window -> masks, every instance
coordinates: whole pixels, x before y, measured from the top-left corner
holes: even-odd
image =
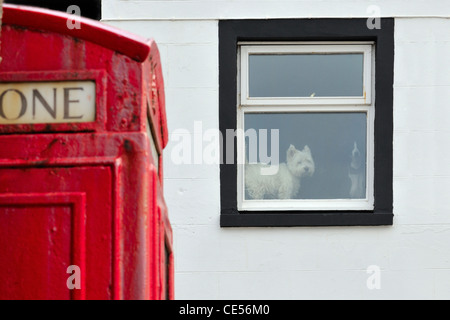
[[[147,120],[146,129],[146,131],[150,141],[150,145],[151,153],[153,161],[154,164],[159,175],[159,168],[160,156],[158,151],[156,145],[155,141],[154,136],[152,133],[151,125],[149,120]]]
[[[350,209],[373,210],[373,134],[374,106],[371,98],[372,84],[372,43],[341,44],[337,43],[256,44],[248,43],[238,43],[240,66],[238,74],[240,81],[240,103],[237,109],[237,155],[243,165],[238,165],[238,209],[243,210],[321,210],[328,209],[345,210]],[[269,160],[268,166],[262,166],[260,156]],[[267,136],[271,138],[270,145]]]
[[[230,136],[226,134],[225,159],[234,159],[221,165],[221,226],[295,226],[318,225],[392,225],[392,106],[393,60],[393,19],[382,19],[383,29],[367,29],[366,19],[318,19],[310,20],[222,21],[219,25],[220,79],[220,126],[222,133],[235,129],[235,148],[228,148]]]

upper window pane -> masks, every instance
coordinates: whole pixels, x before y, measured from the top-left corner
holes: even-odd
[[[364,86],[364,53],[359,53],[330,53],[326,54],[249,54],[249,97],[359,97],[363,96]]]

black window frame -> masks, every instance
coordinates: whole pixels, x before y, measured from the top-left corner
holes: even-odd
[[[220,166],[221,227],[278,227],[301,226],[376,226],[393,224],[393,94],[394,68],[394,18],[380,18],[380,29],[372,28],[367,19],[359,18],[351,19],[319,18],[309,19],[219,20],[219,126],[223,139],[221,159],[228,159],[226,147],[227,130],[236,130],[237,122],[237,68],[238,42],[243,41],[267,42],[274,41],[373,41],[375,48],[375,93],[374,154],[374,209],[369,211],[302,211],[239,211],[237,207],[237,144],[234,136],[234,162],[230,164],[224,161]]]

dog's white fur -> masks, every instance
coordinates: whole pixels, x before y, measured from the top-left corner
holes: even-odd
[[[354,147],[351,154],[351,159],[348,176],[349,176],[351,183],[349,194],[351,198],[365,198],[365,178],[364,167],[362,164],[363,159],[359,150],[356,142],[354,142]]]
[[[269,165],[260,163],[252,164],[245,164],[245,187],[250,199],[290,199],[295,198],[299,191],[301,178],[305,176],[312,176],[315,170],[315,166],[310,149],[307,145],[300,151],[296,149],[292,144],[287,151],[287,159],[286,163],[281,163],[276,174],[270,175],[265,175],[261,174],[263,168],[267,168]]]

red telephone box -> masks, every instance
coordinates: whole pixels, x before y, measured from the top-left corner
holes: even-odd
[[[4,5],[0,73],[0,299],[173,299],[173,267],[172,232],[162,190],[163,175],[162,152],[168,141],[163,82],[159,52],[155,43],[90,20],[53,11],[21,6]]]

